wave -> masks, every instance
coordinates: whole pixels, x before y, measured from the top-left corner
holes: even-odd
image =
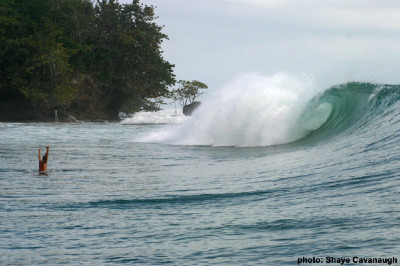
[[[239,201],[242,203],[249,201],[259,200],[268,197],[279,197],[290,190],[285,189],[275,189],[273,190],[264,190],[254,191],[208,194],[171,195],[167,197],[141,198],[127,199],[119,199],[101,200],[86,202],[63,203],[57,206],[58,208],[67,209],[92,208],[96,207],[99,208],[103,208],[122,209],[135,207],[136,208],[140,207],[149,208],[152,206],[157,206],[166,204],[170,206],[174,205],[191,204],[200,205],[214,203],[221,204],[225,201]]]
[[[310,140],[314,141],[322,139],[326,139],[341,134],[351,134],[361,128],[365,128],[375,123],[378,128],[381,121],[377,118],[381,118],[385,115],[392,115],[396,113],[393,107],[395,103],[399,104],[400,96],[400,86],[396,85],[375,84],[362,82],[351,82],[334,86],[314,97],[309,103],[305,109],[299,122],[300,127],[308,131],[308,134],[300,140]]]
[[[356,82],[342,84],[323,90],[318,88],[312,76],[293,77],[285,74],[277,74],[270,77],[255,75],[249,75],[243,76],[222,89],[211,94],[189,119],[176,127],[165,127],[146,136],[136,139],[137,141],[184,145],[229,146],[265,146],[285,144],[297,141],[314,141],[328,138],[345,132],[350,128],[354,129],[366,124],[380,114],[387,111],[391,105],[399,102],[399,86]]]

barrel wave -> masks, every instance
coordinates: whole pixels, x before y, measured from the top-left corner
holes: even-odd
[[[277,74],[270,77],[255,75],[245,75],[210,95],[192,117],[178,126],[170,126],[158,129],[152,133],[136,140],[143,142],[150,142],[180,145],[229,146],[248,147],[271,146],[292,143],[307,143],[328,140],[338,135],[349,134],[361,128],[376,126],[381,122],[378,118],[395,113],[398,108],[399,97],[399,86],[357,82],[352,82],[334,86],[327,89],[319,88],[312,77],[308,76],[295,77],[284,74]]]
[[[307,106],[300,120],[300,127],[309,131],[299,142],[312,142],[324,140],[328,140],[333,137],[350,135],[356,132],[366,130],[377,130],[387,120],[395,120],[399,107],[400,94],[399,93],[400,86],[356,82],[352,82],[332,87],[312,99]]]

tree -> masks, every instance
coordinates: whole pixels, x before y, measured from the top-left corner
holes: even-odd
[[[156,18],[153,6],[145,6],[135,0],[130,4],[121,5],[113,0],[98,1],[95,11],[97,30],[94,42],[95,47],[91,56],[93,56],[91,68],[104,83],[104,91],[109,100],[107,110],[110,116],[117,116],[120,111],[127,113],[142,110],[151,110],[157,108],[157,102],[150,100],[168,95],[168,87],[175,84],[174,74],[172,69],[174,65],[164,60],[161,54],[161,42],[168,37],[161,32],[162,27],[153,22]]]
[[[179,82],[178,80],[179,87],[175,90],[170,93],[169,98],[173,98],[174,102],[179,101],[181,106],[183,107],[194,102],[198,97],[204,93],[205,92],[200,92],[201,89],[207,89],[208,87],[207,85],[197,80],[189,81],[180,80]]]
[[[2,0],[0,27],[0,56],[1,60],[0,69],[0,76],[1,84],[0,93],[2,100],[12,98],[20,100],[22,105],[49,106],[68,104],[74,95],[74,90],[71,84],[71,68],[69,62],[69,56],[65,48],[60,40],[62,32],[57,26],[52,19],[52,7],[49,0],[39,0],[35,1],[25,0]]]
[[[141,4],[138,0],[132,0],[130,4],[121,4],[116,0],[22,0],[0,0],[0,112],[11,111],[26,105],[26,115],[33,109],[39,112],[47,112],[55,106],[78,113],[81,119],[85,119],[85,113],[97,114],[99,119],[118,119],[120,112],[130,113],[142,110],[156,110],[159,106],[162,98],[168,95],[170,87],[175,84],[174,66],[162,58],[161,43],[169,37],[162,32],[162,27],[153,22],[157,19],[154,12],[154,7]]]

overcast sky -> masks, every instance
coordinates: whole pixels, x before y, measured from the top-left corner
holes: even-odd
[[[387,83],[400,83],[400,1],[388,0],[236,0],[141,0],[143,4],[156,6],[157,24],[165,26],[163,30],[170,38],[163,43],[164,58],[175,65],[175,72],[177,79],[190,80],[196,79],[205,83],[211,88],[220,87],[242,74],[255,73],[269,76],[279,72],[297,75],[312,73],[321,84],[330,85],[348,81],[363,81]],[[130,2],[129,0],[119,0],[120,4]]]

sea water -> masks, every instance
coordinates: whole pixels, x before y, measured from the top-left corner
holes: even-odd
[[[171,111],[155,114],[139,114],[120,123],[0,123],[0,250],[1,264],[164,264],[232,264],[295,265],[303,259],[310,262],[320,259],[325,265],[334,259],[350,259],[350,264],[355,263],[354,258],[400,258],[400,86],[364,83],[348,83],[322,89],[308,79],[276,75],[271,77],[251,76],[243,77],[212,95],[190,119]],[[47,175],[39,175],[37,154],[39,146],[43,151],[48,144],[50,148]]]

